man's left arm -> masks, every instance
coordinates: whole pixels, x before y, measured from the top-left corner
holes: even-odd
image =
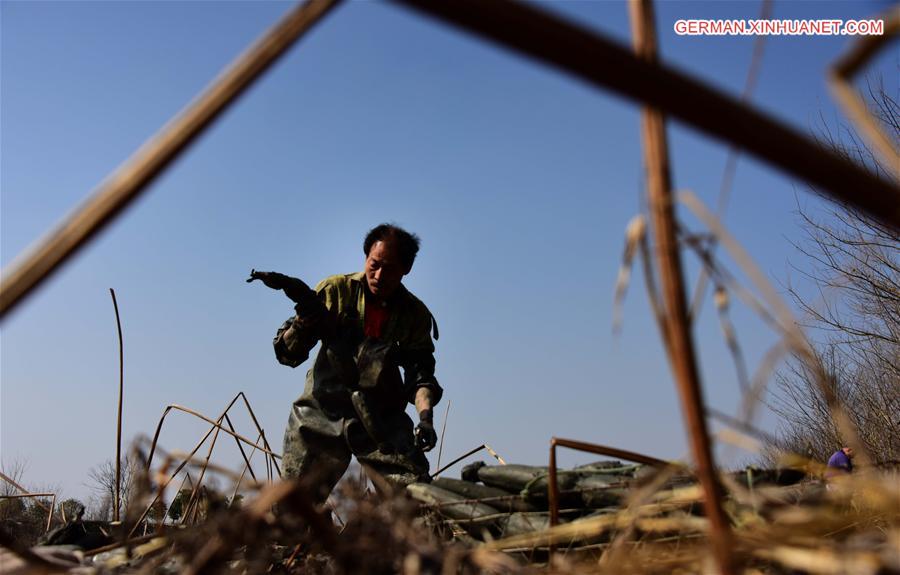
[[[426,410],[431,410],[433,406],[433,402],[431,389],[428,387],[421,387],[417,389],[415,397],[415,405],[417,413],[421,413]]]
[[[431,389],[427,387],[419,387],[416,393],[415,402],[416,409],[419,414],[419,422],[415,429],[415,437],[417,446],[424,452],[429,451],[434,448],[437,442],[437,435],[433,423],[432,396]]]
[[[422,302],[415,302],[418,304],[405,337],[400,337],[401,344],[398,362],[404,371],[404,386],[408,402],[414,404],[419,412],[423,409],[435,407],[441,399],[443,391],[435,376],[435,347],[431,337],[432,323],[432,316]],[[420,391],[426,389],[428,393]]]
[[[418,314],[411,331],[409,340],[404,347],[400,363],[404,370],[404,385],[407,391],[409,401],[414,404],[419,415],[419,422],[416,428],[416,443],[424,451],[428,451],[434,447],[437,441],[437,436],[433,426],[433,407],[439,402],[443,392],[434,374],[435,369],[434,346],[431,336],[432,316],[422,305],[422,313]]]

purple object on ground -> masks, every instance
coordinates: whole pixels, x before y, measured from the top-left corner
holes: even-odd
[[[852,471],[852,462],[849,456],[842,450],[837,450],[829,459],[827,465],[830,468],[839,469],[848,473]]]

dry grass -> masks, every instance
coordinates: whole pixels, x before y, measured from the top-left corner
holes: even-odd
[[[707,573],[713,566],[708,539],[709,523],[699,512],[703,492],[698,485],[665,488],[675,468],[664,468],[633,490],[623,507],[533,533],[483,542],[471,539],[441,517],[439,506],[422,506],[403,494],[382,498],[355,479],[344,482],[333,500],[344,519],[339,527],[328,511],[312,508],[301,482],[283,481],[262,485],[241,507],[218,507],[192,526],[167,526],[155,534],[123,541],[99,554],[76,555],[77,563],[53,568],[63,572],[89,565],[101,572],[147,573],[169,571],[192,573],[399,573],[410,575],[429,573],[561,573],[584,574]],[[896,470],[870,470],[836,479],[828,486],[814,479],[787,486],[770,485],[745,487],[728,475],[720,477],[729,492],[724,504],[733,533],[735,569],[740,574],[900,574],[900,476]],[[3,565],[18,565],[16,573],[36,573],[48,568],[36,559],[41,553],[24,554],[17,560],[6,554]],[[547,551],[552,544],[558,549],[552,556]]]

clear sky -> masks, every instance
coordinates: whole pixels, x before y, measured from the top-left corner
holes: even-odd
[[[420,257],[405,284],[429,306],[440,324],[437,373],[451,405],[443,461],[485,442],[510,461],[545,465],[550,436],[577,438],[669,458],[686,456],[686,438],[674,388],[637,272],[624,309],[624,331],[612,336],[612,296],[627,223],[638,211],[642,178],[637,106],[395,5],[352,1],[337,8],[194,144],[141,199],[2,323],[0,457],[28,461],[28,485],[59,485],[67,495],[85,496],[88,469],[115,455],[117,336],[109,288],[117,290],[125,341],[125,438],[151,434],[166,404],[179,403],[215,417],[238,391],[245,391],[277,450],[290,404],[302,389],[306,366],[292,370],[275,362],[270,338],[293,308],[283,295],[244,281],[250,269],[277,270],[315,283],[324,276],[361,270],[363,234],[381,221],[394,221],[422,236]],[[279,2],[14,2],[0,2],[1,264],[5,267],[63,216],[293,4]],[[803,185],[751,159],[741,158],[726,222],[780,289],[791,283],[808,290],[789,265],[800,261],[790,242],[798,240],[797,203],[820,209]],[[804,132],[841,121],[825,84],[825,70],[853,39],[841,37],[769,37],[755,99],[759,106]],[[672,30],[677,18],[757,18],[758,2],[663,2],[657,7],[662,59],[732,94],[740,94],[750,61],[753,37],[679,37]],[[681,125],[670,126],[675,184],[714,206],[727,148]],[[695,330],[708,404],[733,413],[739,398],[734,372],[709,300]],[[542,4],[622,42],[628,42],[627,8],[622,2],[570,2]],[[775,18],[874,18],[889,2],[775,2]],[[751,313],[736,305],[732,317],[752,369],[775,338]],[[205,427],[175,414],[161,439],[167,449],[191,449]],[[897,90],[897,55],[893,51],[875,66],[894,95]],[[233,444],[222,447],[217,461],[236,466]],[[593,456],[564,453],[561,464],[589,461]],[[256,437],[245,417],[235,418],[240,431]],[[436,424],[442,425],[446,402],[436,408]]]

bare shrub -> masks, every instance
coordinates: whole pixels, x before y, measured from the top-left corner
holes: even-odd
[[[819,297],[812,299],[788,288],[795,302],[806,313],[808,327],[815,338],[816,353],[827,374],[827,382],[859,431],[860,439],[877,464],[900,460],[900,234],[852,209],[843,206],[831,209],[825,217],[815,217],[804,209],[798,210],[806,239],[795,246],[803,257],[803,264],[794,267],[818,289]],[[831,417],[823,396],[809,368],[798,361],[792,361],[776,375],[776,386],[768,405],[782,420],[778,448],[799,452],[821,461],[845,443]],[[867,146],[850,130],[830,131],[826,129],[821,139],[844,155],[863,163],[876,172],[887,172]],[[897,142],[900,137],[900,107],[883,88],[869,87],[872,112],[878,116]]]
[[[116,483],[115,460],[108,460],[91,469],[88,474],[90,482],[89,487],[94,491],[96,498],[92,503],[89,515],[91,519],[104,520],[111,520],[113,516],[113,508],[115,499]],[[120,495],[119,517],[123,517],[135,490],[135,475],[139,463],[132,457],[124,457],[121,462]]]

